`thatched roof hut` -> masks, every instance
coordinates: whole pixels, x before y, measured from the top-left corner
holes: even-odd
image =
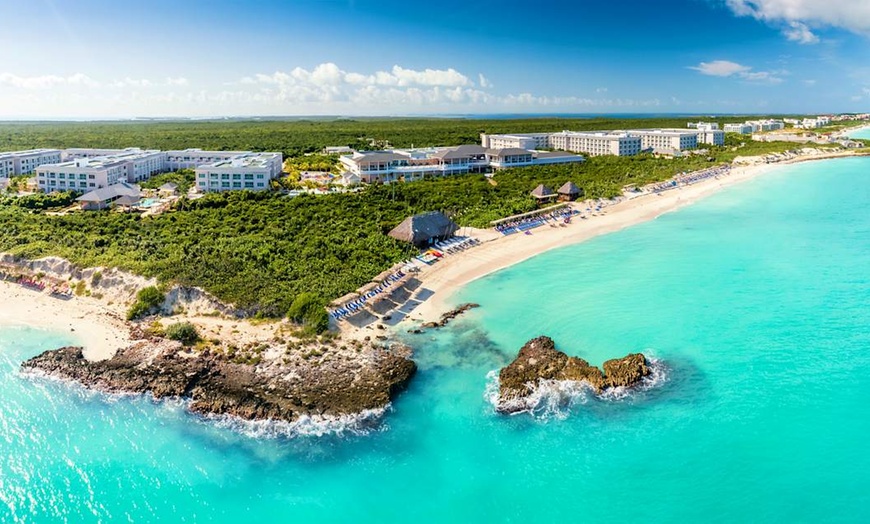
[[[559,188],[558,192],[560,199],[571,201],[575,200],[582,194],[582,190],[578,187],[577,187],[573,182],[569,181]]]
[[[543,184],[539,184],[531,193],[531,196],[535,198],[539,201],[550,201],[556,198],[557,195],[548,187]]]
[[[411,243],[420,248],[427,246],[436,241],[452,237],[460,227],[441,212],[430,212],[409,217],[389,232],[389,236],[399,240]]]

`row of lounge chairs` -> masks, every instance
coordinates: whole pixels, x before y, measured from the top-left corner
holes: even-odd
[[[449,254],[456,254],[464,251],[469,248],[480,244],[480,241],[471,237],[454,237],[454,238],[441,242],[436,243],[434,246],[443,252],[447,252]]]
[[[581,213],[576,210],[568,208],[558,210],[542,215],[517,220],[509,223],[496,226],[497,230],[506,236],[517,233],[526,232],[530,230],[544,225],[550,223],[550,220],[561,221],[569,220],[573,216]]]
[[[389,290],[394,287],[399,283],[403,283],[406,279],[407,274],[402,271],[398,272],[388,277],[378,286],[357,298],[330,311],[330,317],[337,321],[341,320],[346,317],[354,315],[364,307],[369,300]]]

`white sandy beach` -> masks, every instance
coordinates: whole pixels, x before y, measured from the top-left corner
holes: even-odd
[[[405,319],[422,322],[437,321],[441,313],[448,309],[451,296],[460,288],[472,281],[525,260],[552,249],[584,241],[597,236],[619,230],[646,221],[688,205],[730,186],[752,179],[784,165],[807,161],[854,156],[853,152],[842,152],[822,155],[802,157],[773,164],[763,164],[732,168],[730,175],[709,179],[687,186],[655,194],[645,195],[604,208],[604,212],[584,220],[575,219],[572,224],[564,228],[553,228],[541,227],[533,230],[531,235],[512,235],[495,239],[456,255],[448,255],[432,266],[423,269],[419,276],[423,287],[433,294]]]
[[[94,299],[77,297],[66,300],[51,297],[48,293],[36,291],[10,282],[0,281],[0,326],[27,326],[72,335],[83,347],[84,356],[90,360],[99,360],[109,358],[120,348],[130,344],[129,331],[120,313]]]

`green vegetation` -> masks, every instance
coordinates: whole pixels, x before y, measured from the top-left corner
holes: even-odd
[[[297,296],[292,303],[287,313],[287,317],[292,320],[303,325],[306,332],[313,334],[317,334],[325,332],[329,326],[329,318],[324,307],[324,301],[312,293],[305,292]]]
[[[181,197],[174,211],[153,217],[107,212],[95,212],[50,216],[30,210],[45,208],[0,200],[0,212],[0,251],[32,259],[50,255],[62,256],[81,266],[119,267],[160,281],[200,287],[252,315],[279,317],[286,315],[314,334],[324,329],[327,321],[322,305],[359,287],[393,263],[414,255],[414,249],[385,235],[409,214],[435,210],[447,212],[462,226],[487,227],[492,220],[534,209],[536,204],[528,193],[541,182],[555,189],[570,179],[583,189],[587,198],[615,197],[626,184],[642,185],[744,156],[781,152],[798,146],[788,143],[756,143],[741,135],[728,135],[725,147],[710,148],[709,153],[668,160],[651,156],[589,158],[586,163],[531,167],[500,172],[490,181],[482,175],[464,175],[405,184],[373,185],[358,193],[289,198],[273,193],[234,192],[214,194],[192,201]],[[201,147],[206,148],[300,151],[351,143],[361,136],[378,136],[399,145],[451,144],[477,141],[478,131],[540,130],[685,125],[686,117],[678,120],[561,119],[499,120],[369,120],[201,123],[0,124],[0,148],[78,145],[85,146]],[[157,288],[146,288],[128,314],[137,319],[156,311],[164,297]],[[299,169],[333,157],[313,155],[291,160]]]
[[[57,208],[66,207],[74,203],[76,198],[82,194],[74,191],[63,191],[48,194],[38,193],[23,196],[19,197],[15,196],[0,196],[0,206],[9,205],[31,210],[43,210]]]
[[[166,337],[172,340],[180,341],[185,346],[193,345],[200,340],[200,336],[195,326],[188,322],[181,322],[172,324],[166,327],[164,332]]]
[[[186,194],[195,183],[195,173],[193,169],[183,169],[176,172],[160,174],[152,177],[146,181],[140,183],[140,187],[144,189],[157,189],[164,184],[171,182],[177,184],[178,188],[177,190],[178,194]]]
[[[27,190],[27,186],[28,182],[34,179],[34,175],[21,175],[10,177],[8,185],[5,190],[7,193],[16,194]]]
[[[150,286],[140,290],[137,295],[137,300],[130,308],[127,313],[127,320],[135,320],[156,312],[162,304],[165,298],[163,294],[155,286]]]
[[[570,130],[597,130],[657,127],[685,128],[688,121],[713,120],[721,124],[759,118],[761,115],[735,115],[712,119],[693,116],[636,119],[612,118],[531,118],[518,120],[494,119],[373,118],[300,120],[167,122],[126,122],[0,123],[0,151],[44,147],[90,147],[121,148],[134,146],[166,150],[192,147],[219,150],[281,151],[287,158],[307,153],[319,153],[325,146],[350,146],[362,149],[372,149],[389,144],[396,147],[451,145],[479,143],[479,133],[537,132]]]

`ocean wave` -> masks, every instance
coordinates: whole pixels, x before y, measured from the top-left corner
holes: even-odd
[[[488,373],[484,397],[497,412],[508,412],[513,415],[526,413],[539,420],[564,420],[569,416],[575,406],[586,404],[593,400],[608,402],[617,402],[636,399],[645,392],[663,385],[669,378],[669,368],[660,359],[648,358],[650,373],[637,386],[611,388],[598,394],[586,381],[558,380],[539,380],[537,384],[529,387],[529,393],[524,397],[503,401],[499,400],[499,385],[498,372],[494,370]]]
[[[378,409],[367,409],[358,413],[342,415],[304,415],[291,422],[271,419],[267,420],[247,420],[233,415],[195,414],[189,410],[190,399],[178,397],[155,398],[150,392],[140,393],[109,391],[87,387],[75,380],[50,374],[38,369],[21,370],[21,376],[37,383],[45,381],[59,383],[69,387],[83,400],[95,400],[110,403],[141,398],[174,412],[181,411],[201,422],[215,427],[232,431],[251,438],[262,439],[338,436],[364,436],[376,431],[385,431],[388,426],[383,423],[384,415],[392,409],[390,404]]]
[[[248,420],[230,415],[224,415],[204,414],[199,417],[202,421],[223,429],[227,429],[251,438],[262,439],[338,436],[364,436],[377,431],[383,431],[388,428],[383,422],[383,417],[392,408],[389,404],[382,408],[364,410],[358,413],[341,415],[304,415],[291,422],[276,420]]]

